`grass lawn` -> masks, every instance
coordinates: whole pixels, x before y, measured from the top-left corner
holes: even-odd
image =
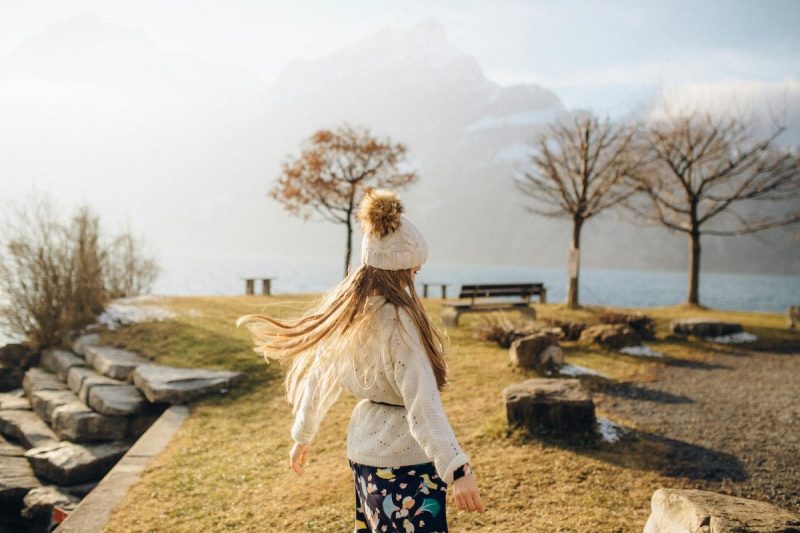
[[[136,350],[163,364],[239,370],[247,374],[244,383],[227,394],[203,398],[191,403],[191,415],[114,512],[105,532],[292,531],[352,532],[354,491],[345,452],[347,422],[357,399],[345,393],[330,411],[309,451],[309,463],[303,476],[289,469],[291,412],[282,390],[283,366],[266,362],[253,351],[248,330],[233,325],[240,314],[260,312],[289,317],[299,313],[314,295],[221,297],[163,297],[157,303],[176,312],[176,318],[161,322],[140,323],[101,333],[106,343]],[[655,444],[641,439],[583,447],[543,442],[507,430],[501,392],[505,386],[536,375],[511,366],[506,349],[472,338],[472,327],[481,315],[467,314],[459,328],[449,330],[450,387],[441,394],[448,416],[477,476],[486,510],[485,514],[458,512],[449,489],[448,520],[452,531],[535,532],[640,532],[649,513],[650,497],[658,487],[690,487],[693,480],[662,476],[663,455]],[[701,360],[708,357],[711,344],[666,339],[668,320],[678,316],[707,316],[740,322],[760,339],[751,348],[781,350],[797,342],[797,335],[786,330],[786,318],[780,314],[692,310],[677,306],[641,309],[658,321],[658,339],[647,344],[673,358]],[[568,362],[595,369],[617,380],[652,381],[663,361],[574,347],[573,343],[563,343]],[[540,317],[596,322],[597,309],[566,310],[559,304],[535,304]],[[438,318],[442,307],[435,299],[425,301],[432,316]],[[612,419],[599,404],[596,415]],[[629,420],[613,420],[630,427]]]

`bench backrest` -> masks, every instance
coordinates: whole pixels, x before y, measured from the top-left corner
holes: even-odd
[[[520,297],[529,300],[532,295],[539,295],[543,291],[544,283],[511,283],[509,284],[492,284],[470,285],[462,285],[459,298],[469,298],[473,299],[483,297]]]

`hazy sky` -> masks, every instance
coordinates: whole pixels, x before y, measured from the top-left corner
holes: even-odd
[[[386,26],[407,26],[431,17],[445,26],[453,46],[477,58],[489,78],[500,83],[535,82],[556,91],[567,107],[591,107],[616,113],[652,96],[656,89],[695,90],[733,83],[780,84],[800,77],[800,2],[792,0],[710,1],[526,1],[504,0],[483,1],[453,0],[374,1],[246,0],[172,1],[42,0],[8,1],[0,1],[0,56],[45,27],[81,12],[89,12],[135,27],[140,27],[162,48],[191,53],[214,61],[245,66],[269,82],[275,78],[284,64],[293,58],[317,58]]]
[[[404,142],[423,179],[408,192],[409,214],[417,217],[430,239],[432,262],[559,265],[565,262],[570,222],[524,218],[510,184],[512,169],[527,156],[527,137],[564,109],[589,108],[619,116],[635,111],[655,113],[664,107],[658,99],[729,110],[731,99],[760,110],[788,110],[786,142],[800,142],[800,1],[484,1],[415,0],[411,1],[210,0],[206,1],[0,0],[0,200],[16,201],[32,189],[47,192],[67,209],[86,202],[100,214],[106,228],[127,225],[182,267],[196,264],[183,256],[241,254],[328,257],[337,265],[343,249],[343,229],[332,224],[313,225],[291,216],[266,194],[286,156],[314,129],[351,119]],[[662,256],[644,251],[648,242],[662,242],[640,232],[637,226],[611,222],[588,226],[583,265],[682,268],[687,246],[680,240]],[[723,244],[711,240],[706,264],[722,270],[797,267],[795,241],[779,238],[756,249],[744,246],[750,236]],[[498,211],[482,220],[471,215],[489,204]]]

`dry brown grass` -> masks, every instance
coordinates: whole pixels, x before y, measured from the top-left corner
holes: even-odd
[[[182,314],[174,321],[137,325],[104,334],[107,340],[137,349],[163,362],[180,365],[234,368],[248,373],[248,381],[227,396],[206,398],[193,403],[190,415],[163,453],[152,464],[114,512],[105,532],[262,531],[351,531],[354,514],[352,480],[345,453],[347,423],[356,399],[346,394],[332,408],[310,450],[310,463],[301,477],[289,469],[291,414],[281,389],[282,367],[266,365],[251,349],[247,333],[232,326],[236,317],[269,302],[285,315],[287,296],[269,297],[165,298],[163,304]],[[541,442],[507,430],[501,392],[505,386],[532,376],[510,364],[506,349],[472,338],[471,331],[479,317],[467,314],[460,328],[448,331],[452,342],[448,357],[451,387],[441,394],[446,410],[463,449],[470,455],[486,508],[484,515],[458,511],[449,493],[448,519],[452,531],[531,532],[640,532],[649,513],[649,499],[656,488],[691,486],[691,480],[662,476],[664,450],[646,438],[590,447]],[[646,380],[654,378],[662,361],[576,348],[565,342],[568,361],[595,369],[621,380]],[[740,320],[770,343],[782,344],[783,318],[775,314],[713,312],[709,314]],[[655,348],[677,358],[703,358],[707,352],[702,343],[663,340],[652,342]],[[537,304],[538,316],[595,322],[596,309],[566,310],[559,305]],[[656,320],[660,339],[671,316],[704,314],[679,308],[645,309]],[[437,300],[427,300],[430,313],[438,318],[441,308]],[[606,416],[600,404],[597,416]]]

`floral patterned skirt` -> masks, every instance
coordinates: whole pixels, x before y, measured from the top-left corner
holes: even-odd
[[[404,533],[417,532],[447,532],[446,511],[446,496],[447,486],[438,475],[432,462],[396,467],[379,467],[364,465],[349,461],[353,476],[355,488],[356,515],[354,533],[390,532],[399,531]]]

